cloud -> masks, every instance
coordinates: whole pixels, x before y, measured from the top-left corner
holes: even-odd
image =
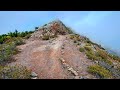
[[[102,22],[106,16],[110,15],[112,12],[106,11],[108,12],[101,11],[97,12],[99,11],[92,11],[90,12],[89,13],[89,14],[85,16],[82,20],[78,21],[77,21],[75,26],[79,26],[82,25],[80,26],[85,25],[91,27],[93,27]]]

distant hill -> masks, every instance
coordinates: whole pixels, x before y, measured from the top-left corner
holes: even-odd
[[[108,52],[114,55],[116,55],[120,57],[120,52],[115,50],[113,50],[109,48],[105,48]]]

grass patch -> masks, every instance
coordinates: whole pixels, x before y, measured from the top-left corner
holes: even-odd
[[[77,45],[80,45],[80,43],[77,43]]]
[[[94,66],[89,66],[88,68],[88,72],[92,73],[92,74],[96,75],[96,74],[100,76],[100,78],[105,79],[109,79],[113,77],[112,74],[113,73],[108,72],[110,71],[98,65],[92,65]]]
[[[43,35],[42,40],[48,40],[52,38],[56,38],[57,37],[56,33],[55,35]]]
[[[120,57],[115,55],[109,54],[109,57],[114,60],[116,60],[120,62]]]
[[[92,51],[88,51],[87,50],[86,55],[88,58],[88,59],[95,60],[100,60],[101,58],[100,57],[96,57],[93,53]]]
[[[108,56],[107,52],[106,52],[102,50],[98,50],[96,54],[98,56],[102,58],[103,59],[107,59],[108,57]]]
[[[76,34],[72,35],[70,35],[70,39],[76,40],[77,41],[81,41],[80,35]]]
[[[77,43],[76,39],[75,41],[74,39],[74,43]]]
[[[84,46],[85,50],[90,51],[92,51],[92,48],[89,46]]]
[[[74,39],[74,35],[70,35],[70,39]]]
[[[22,38],[18,37],[16,38],[14,38],[14,42],[16,46],[20,45],[25,44],[25,43]]]
[[[17,65],[13,66],[4,66],[6,67],[0,66],[0,79],[30,79],[31,71],[26,68],[26,67],[20,65]]]
[[[13,55],[17,54],[18,53],[19,53],[18,49],[15,47],[18,45],[24,44],[24,43],[21,38],[16,38],[14,39],[13,40],[13,41],[0,45],[0,65],[4,65],[13,61],[16,61],[13,59]]]
[[[42,40],[49,40],[50,38],[50,36],[48,35],[44,35],[42,38]]]
[[[91,46],[91,43],[86,43],[86,46]]]
[[[96,53],[92,50],[88,51],[85,52],[87,57],[88,57],[88,59],[92,60],[96,60],[100,61],[100,60],[105,62],[110,65],[112,65],[112,63],[109,59],[101,57],[102,56],[97,54],[99,53]]]
[[[31,34],[29,34],[24,37],[25,39],[29,39],[31,36]]]
[[[80,53],[81,52],[84,52],[85,50],[85,49],[81,47],[82,48],[79,48]]]

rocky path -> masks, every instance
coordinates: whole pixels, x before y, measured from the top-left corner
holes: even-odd
[[[79,52],[78,47],[77,48],[75,44],[74,46],[74,42],[67,38],[65,38],[69,36],[63,36],[61,35],[57,37],[59,38],[48,40],[49,41],[35,40],[34,41],[28,40],[27,39],[26,44],[16,47],[21,50],[21,53],[18,54],[14,56],[16,60],[17,61],[10,64],[8,65],[12,65],[19,64],[26,66],[30,69],[37,74],[40,79],[68,79],[72,78],[73,79],[77,79],[81,77],[82,76],[89,78],[94,78],[93,76],[87,73],[87,66],[91,65],[94,63],[87,59],[83,53]]]

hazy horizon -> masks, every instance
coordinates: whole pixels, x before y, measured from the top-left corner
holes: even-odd
[[[93,41],[102,45],[103,46],[107,47],[120,52],[120,39],[119,41],[120,35],[120,24],[119,26],[120,20],[120,11],[0,11],[0,34],[4,34],[9,32],[11,31],[15,31],[16,28],[19,31],[24,31],[35,30],[33,29],[37,26],[41,26],[45,24],[50,22],[51,21],[56,19],[60,19],[64,24],[70,27],[78,33],[88,37],[89,38]]]

